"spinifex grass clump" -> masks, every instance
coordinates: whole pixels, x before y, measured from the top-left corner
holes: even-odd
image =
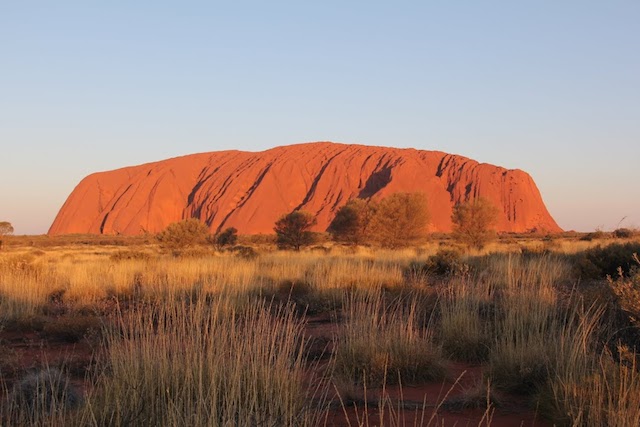
[[[559,308],[557,294],[553,287],[556,280],[561,276],[562,266],[559,260],[544,256],[529,258],[507,256],[494,259],[490,270],[489,282],[496,288],[497,308],[494,329],[494,336],[489,357],[489,374],[496,387],[513,392],[526,393],[533,393],[548,380],[549,368],[557,354],[555,343],[564,327],[566,315]]]
[[[605,350],[598,355],[598,347],[596,339],[603,309],[592,308],[585,311],[575,311],[571,319],[554,344],[557,348],[557,356],[552,367],[552,374],[548,383],[541,395],[542,404],[553,419],[558,423],[575,426],[609,425],[614,426],[640,426],[640,376],[633,356],[629,366],[615,361],[609,352]]]
[[[539,386],[544,385],[548,378],[549,366],[555,356],[554,341],[558,339],[557,335],[562,326],[561,320],[552,313],[550,308],[539,306],[538,316],[531,318],[524,315],[513,306],[506,309],[505,317],[498,323],[490,357],[490,375],[497,387],[513,392],[528,394],[536,392]]]
[[[55,285],[55,279],[46,273],[41,263],[31,255],[12,255],[0,253],[0,324],[10,324],[21,321],[31,316],[36,315],[41,307],[46,302],[46,297],[51,290],[47,287]]]
[[[331,289],[325,289],[321,290],[305,281],[298,280],[294,281],[288,280],[284,280],[269,287],[266,286],[259,291],[261,297],[272,303],[275,308],[280,304],[293,304],[296,311],[299,315],[304,315],[311,316],[335,310],[341,302],[341,295],[339,291]]]
[[[397,383],[412,384],[428,380],[441,379],[446,375],[439,349],[432,341],[431,332],[422,328],[423,320],[418,318],[417,303],[415,297],[404,300],[398,299],[388,302],[380,291],[373,291],[363,295],[351,295],[345,302],[346,319],[338,337],[335,372],[338,377],[357,382],[363,381],[372,386]]]
[[[440,313],[440,318],[438,334],[445,354],[451,359],[470,362],[481,362],[487,359],[491,344],[492,330],[495,314],[493,288],[483,283],[472,283],[468,277],[463,277],[456,279],[452,279],[441,297],[439,305]]]
[[[109,335],[108,340],[108,365],[90,402],[99,425],[138,425],[142,426],[175,425],[201,426],[311,425],[318,414],[314,392],[321,398],[321,391],[305,388],[309,377],[305,377],[303,324],[294,317],[292,310],[284,308],[275,315],[264,304],[256,303],[241,311],[227,304],[227,300],[199,298],[195,303],[166,302],[150,310],[131,313],[122,318],[122,335]]]

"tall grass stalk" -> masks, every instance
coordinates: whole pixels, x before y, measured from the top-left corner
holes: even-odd
[[[558,354],[547,392],[546,398],[552,402],[551,414],[558,422],[573,426],[640,426],[640,375],[635,362],[636,358],[633,354],[629,365],[615,360],[609,351],[603,350],[598,358],[598,346],[595,340],[599,321],[603,312],[602,308],[592,308],[584,312],[577,313],[574,320],[563,331],[558,342]]]
[[[193,304],[182,302],[169,303],[121,317],[121,335],[108,335],[108,364],[89,403],[98,425],[116,425],[228,426],[280,425],[285,426],[316,425],[322,415],[318,400],[324,396],[324,382],[318,380],[316,389],[307,389],[305,385],[309,378],[305,370],[303,324],[293,316],[292,309],[284,308],[274,315],[264,304],[252,305],[241,312],[221,299],[207,302],[203,297]]]
[[[385,383],[393,384],[401,381],[405,384],[412,384],[428,380],[441,379],[446,375],[440,349],[434,342],[431,327],[422,328],[427,319],[419,319],[417,299],[412,297],[387,301],[380,290],[373,292],[347,295],[344,305],[346,319],[337,339],[337,348],[335,372],[340,377],[357,382],[364,381],[373,386]]]
[[[470,362],[481,362],[487,359],[491,344],[492,328],[495,312],[493,288],[485,283],[472,283],[469,277],[453,278],[448,284],[439,301],[439,310],[440,318],[438,334],[445,353],[451,359]]]

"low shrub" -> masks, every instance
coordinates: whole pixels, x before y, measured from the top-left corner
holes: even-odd
[[[220,250],[226,247],[236,245],[238,238],[238,230],[234,227],[229,227],[224,230],[214,235],[207,236],[206,241],[214,246]]]
[[[600,246],[583,251],[574,255],[573,259],[577,275],[584,279],[603,279],[608,276],[617,277],[620,272],[624,275],[628,275],[635,264],[633,257],[633,253],[640,253],[640,243],[636,242],[623,243],[616,243],[603,247]]]
[[[635,236],[637,232],[635,230],[627,228],[619,228],[615,230],[614,229],[613,233],[613,237],[622,239],[631,238]]]
[[[608,234],[601,230],[596,230],[596,231],[588,233],[584,235],[579,240],[586,241],[601,240],[607,238]]]
[[[456,274],[463,273],[467,271],[469,267],[464,261],[462,253],[458,250],[448,248],[439,250],[436,254],[431,256],[424,263],[416,262],[412,263],[405,272],[405,276],[408,274],[419,274],[441,276],[452,276]]]
[[[2,407],[0,421],[4,420],[10,425],[57,425],[50,417],[57,415],[64,419],[64,414],[81,406],[84,400],[81,392],[69,382],[68,377],[60,370],[48,367],[29,374],[15,384],[8,397],[7,404]]]
[[[328,290],[320,291],[313,285],[306,281],[297,279],[295,280],[283,280],[259,290],[258,295],[259,297],[269,303],[271,302],[275,303],[274,309],[281,309],[282,306],[287,306],[291,305],[297,315],[315,315],[336,310],[340,304],[340,297],[336,296],[334,292]]]
[[[616,279],[609,277],[608,280],[610,286],[616,296],[619,305],[629,316],[631,321],[638,326],[640,326],[640,260],[637,254],[633,254],[633,259],[636,265],[631,267],[627,276],[623,274],[622,268],[619,269],[619,273]]]
[[[260,255],[255,248],[251,246],[242,245],[238,245],[231,248],[230,249],[235,255],[243,259],[250,260],[256,259]]]
[[[445,249],[439,251],[428,259],[426,266],[428,271],[438,275],[452,275],[463,272],[467,266],[463,261],[463,257],[461,252],[455,249]]]
[[[281,296],[295,301],[310,295],[313,291],[312,285],[307,282],[299,280],[284,280],[278,284],[276,292]]]

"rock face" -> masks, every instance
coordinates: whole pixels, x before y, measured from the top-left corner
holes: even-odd
[[[380,199],[395,192],[426,192],[430,210],[432,231],[450,231],[452,207],[457,203],[482,196],[494,203],[501,213],[496,230],[511,232],[543,231],[556,232],[562,231],[547,211],[532,177],[520,170],[510,170],[442,152],[317,142],[280,147],[261,152],[224,151],[190,155],[147,164],[92,174],[83,179],[67,199],[49,230],[49,234],[85,233],[134,235],[146,232],[156,233],[173,222],[192,217],[201,218],[214,232],[233,225],[243,234],[273,233],[274,222],[282,215],[297,209],[309,211],[317,217],[316,231],[326,231],[338,208],[354,197]]]

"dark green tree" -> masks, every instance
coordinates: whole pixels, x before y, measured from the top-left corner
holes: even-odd
[[[236,245],[238,238],[238,230],[234,227],[229,227],[213,236],[212,236],[207,240],[219,249],[226,247]]]
[[[301,247],[314,243],[315,239],[315,235],[310,230],[316,223],[316,219],[311,213],[303,211],[294,211],[279,218],[274,227],[277,237],[276,241],[279,248],[283,249],[290,248],[299,251]]]
[[[329,232],[332,236],[333,240],[355,245],[361,244],[369,240],[370,225],[371,221],[374,216],[378,206],[375,202],[362,199],[352,199],[338,210],[328,229]]]

